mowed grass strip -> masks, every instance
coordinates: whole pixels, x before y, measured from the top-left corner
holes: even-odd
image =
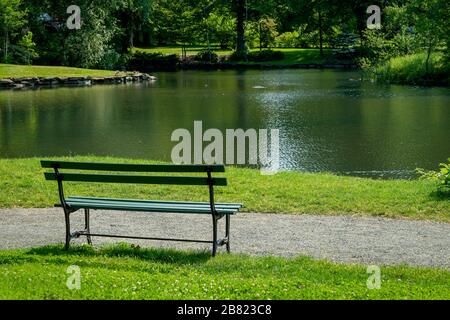
[[[378,216],[394,218],[425,219],[437,221],[450,222],[450,201],[435,194],[436,187],[434,182],[419,180],[379,180],[339,176],[331,174],[313,174],[294,172],[284,172],[271,176],[260,175],[260,170],[231,167],[227,167],[228,187],[216,187],[216,200],[220,202],[235,202],[244,203],[246,212],[305,214],[340,215]],[[40,158],[29,159],[0,159],[0,208],[38,208],[51,207],[58,202],[57,184],[53,181],[44,181],[43,170],[40,166]],[[199,187],[148,185],[98,184],[82,183],[66,183],[66,195],[127,198],[136,199],[200,201],[208,201],[208,193],[206,187]],[[67,158],[59,157],[55,159],[79,161],[125,163],[156,163],[152,161],[85,156]]]
[[[98,77],[107,76],[113,76],[118,75],[116,71],[101,70],[85,69],[68,67],[52,66],[40,66],[20,65],[4,64],[0,64],[0,78],[10,78],[33,77],[85,77],[89,76],[93,77],[98,76]]]
[[[341,63],[344,61],[335,61],[332,56],[332,49],[325,49],[322,56],[319,49],[284,48],[273,48],[274,51],[280,51],[284,53],[284,59],[264,62],[239,62],[242,64],[256,64],[279,65],[311,64],[321,64],[333,62],[337,63]],[[156,47],[154,48],[134,48],[132,52],[161,53],[166,55],[173,54],[182,55],[182,47]],[[187,48],[187,56],[194,56],[207,48],[195,47]],[[223,50],[214,48],[212,49],[218,56],[225,56],[230,55],[234,52],[231,50]],[[249,52],[256,52],[261,51],[258,49],[253,49]]]
[[[42,248],[0,251],[0,299],[450,299],[450,271],[436,269],[422,269],[403,266],[389,267],[381,267],[381,287],[377,289],[368,289],[367,283],[370,275],[367,271],[367,266],[338,264],[301,257],[291,259],[274,257],[253,257],[241,255],[221,255],[211,259],[209,252],[142,249],[125,243],[96,249],[86,246],[73,247],[69,252],[64,251],[62,245],[50,246]],[[67,272],[70,265],[79,267],[81,279],[79,290],[69,290],[67,286],[68,279],[72,274]]]

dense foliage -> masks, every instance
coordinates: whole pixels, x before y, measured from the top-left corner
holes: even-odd
[[[0,61],[6,63],[62,65],[92,68],[114,69],[124,65],[125,57],[131,47],[174,46],[201,46],[208,50],[218,47],[222,50],[234,49],[238,52],[233,56],[248,60],[248,49],[257,48],[261,50],[278,47],[317,48],[322,52],[326,48],[333,48],[336,58],[354,59],[363,67],[381,66],[394,57],[424,53],[424,73],[432,75],[434,55],[442,57],[441,65],[448,72],[449,18],[449,2],[445,0],[373,0],[369,1],[339,0],[116,0],[77,0],[76,4],[81,8],[81,29],[69,30],[65,24],[70,15],[66,9],[75,1],[69,0],[0,0]],[[368,29],[367,24],[368,17],[367,8],[371,5],[378,5],[382,10],[382,29]],[[217,60],[206,50],[207,54],[199,55],[196,60]],[[187,50],[182,49],[184,58]]]
[[[130,56],[129,56],[126,63],[129,68],[133,70],[139,70],[147,72],[158,70],[172,71],[175,70],[178,62],[178,57],[175,55],[165,55],[161,53],[151,53],[137,52]]]

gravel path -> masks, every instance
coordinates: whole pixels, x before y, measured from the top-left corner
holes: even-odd
[[[244,213],[231,218],[232,252],[256,255],[273,255],[288,256],[305,255],[337,262],[388,265],[404,264],[416,266],[424,266],[450,268],[450,224],[424,221],[411,221],[341,216],[286,215]],[[211,218],[201,215],[191,215],[93,211],[91,215],[91,232],[162,237],[186,237],[209,240],[211,236]],[[0,209],[0,249],[30,247],[62,242],[64,238],[64,221],[61,209]],[[209,250],[210,246],[202,244],[144,241],[129,240],[130,242],[144,246],[170,247],[183,249],[190,248],[203,248]],[[77,213],[73,214],[74,227],[82,228],[83,214]],[[94,238],[94,245],[124,240],[104,238]]]

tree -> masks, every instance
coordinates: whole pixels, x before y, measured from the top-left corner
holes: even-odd
[[[76,0],[77,5],[81,8],[81,29],[69,30],[66,24],[68,17],[67,8],[73,4],[73,0],[43,0],[39,1],[29,0],[22,0],[28,9],[28,24],[37,45],[36,50],[39,54],[39,63],[61,65],[66,65],[89,68],[95,67],[104,68],[113,68],[120,56],[123,38],[123,30],[119,28],[119,17],[130,3],[128,0]]]
[[[278,34],[277,29],[277,24],[275,20],[268,17],[264,17],[251,24],[257,37],[259,43],[258,43],[260,51],[264,48],[266,48],[274,44],[276,38]]]
[[[108,19],[110,17],[108,8],[98,6],[92,6],[88,5],[83,8],[82,27],[78,30],[70,30],[64,42],[64,53],[65,57],[64,64],[85,68],[102,67],[108,67],[112,68],[119,58],[117,52],[113,50],[112,40],[118,29],[114,20]]]
[[[184,60],[186,57],[186,48],[187,44],[192,43],[197,39],[198,39],[203,27],[202,23],[203,11],[201,6],[192,6],[188,0],[180,0],[176,1],[170,0],[159,0],[155,3],[154,10],[154,18],[152,22],[154,28],[159,36],[159,42],[165,44],[172,44],[182,43],[182,55]]]
[[[448,38],[449,38],[448,32],[450,25],[448,13],[450,12],[449,3],[447,0],[413,0],[409,8],[411,14],[415,20],[415,28],[420,43],[426,51],[426,60],[425,64],[426,68],[426,74],[428,75],[430,70],[429,69],[430,59],[433,52],[438,46],[442,46],[449,42]]]
[[[22,55],[23,61],[26,64],[31,64],[33,58],[39,57],[36,51],[36,45],[33,40],[33,35],[31,31],[28,31],[20,40],[18,43],[19,51],[22,51]]]
[[[138,30],[142,30],[143,26],[149,24],[149,21],[152,9],[152,0],[121,0],[119,3],[119,9],[116,14],[119,21],[119,25],[121,26],[122,32],[125,36],[125,40],[122,43],[122,51],[126,52],[129,48],[133,48],[135,43],[134,39],[135,35]]]
[[[22,1],[20,0],[0,0],[0,26],[3,31],[3,62],[9,62],[9,52],[10,38],[12,33],[14,33],[24,25],[26,21],[25,19],[26,13],[21,7]]]
[[[216,41],[220,44],[220,48],[223,50],[227,49],[235,44],[235,38],[234,40],[235,30],[235,26],[236,20],[229,14],[225,13],[213,12],[208,16],[207,21],[207,27],[211,34],[211,40]]]
[[[246,56],[247,50],[246,42],[245,37],[245,27],[246,11],[247,9],[246,4],[246,0],[232,0],[232,8],[235,13],[236,17],[236,35],[237,33],[236,42],[236,51],[238,55]]]

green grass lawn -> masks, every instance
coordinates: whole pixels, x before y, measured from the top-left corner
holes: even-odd
[[[229,186],[216,188],[218,202],[243,202],[247,212],[340,215],[382,216],[396,218],[428,219],[438,221],[450,222],[450,199],[440,198],[434,192],[436,187],[434,182],[419,180],[378,180],[362,178],[338,176],[330,174],[313,174],[293,172],[286,172],[271,176],[262,176],[259,170],[229,167],[225,175],[229,181]],[[31,159],[0,159],[0,207],[6,208],[19,207],[52,207],[58,200],[56,182],[45,182],[38,158]],[[203,187],[103,184],[67,183],[66,195],[79,195],[147,199],[182,200],[191,200],[208,201],[208,191]],[[61,159],[81,161],[131,163],[153,163],[148,161],[95,157],[74,157]]]
[[[284,59],[274,61],[264,62],[264,64],[277,65],[282,65],[305,64],[323,64],[332,62],[332,49],[324,49],[324,53],[321,57],[319,49],[274,49],[272,50],[280,51],[284,53]],[[257,49],[252,51],[258,51]]]
[[[170,46],[172,47],[163,47],[141,48],[133,48],[132,51],[133,52],[158,53],[161,53],[167,55],[172,54],[176,54],[180,56],[182,55],[182,47]],[[188,47],[187,50],[187,55],[190,56],[194,56],[199,52],[208,48],[204,47]],[[222,50],[215,48],[211,49],[219,55],[228,55],[232,53],[234,51],[230,50]]]
[[[309,49],[287,48],[275,48],[272,50],[281,51],[285,54],[284,60],[263,62],[264,64],[277,65],[307,64],[323,64],[332,61],[332,56],[331,58],[332,50],[330,49],[325,49],[322,57],[319,49]],[[153,53],[174,54],[181,55],[182,51],[181,47],[157,47],[153,48],[134,48],[133,51],[139,51],[149,53]],[[194,56],[200,51],[206,49],[201,47],[193,47],[189,48],[188,47],[187,56]],[[234,51],[230,50],[227,50],[213,49],[220,56],[229,55]],[[259,49],[253,49],[250,51],[259,51]]]
[[[368,276],[367,266],[338,264],[301,257],[291,259],[274,257],[253,257],[242,255],[221,255],[212,259],[208,252],[143,249],[124,244],[95,249],[87,246],[74,247],[66,253],[61,246],[51,246],[42,248],[0,251],[0,299],[450,299],[450,272],[439,269],[423,269],[400,266],[394,267],[381,267],[381,289],[367,289]],[[81,274],[80,290],[69,290],[66,285],[69,275],[66,270],[70,266],[78,266]]]
[[[69,77],[92,76],[112,76],[117,75],[115,71],[85,69],[66,67],[40,66],[20,65],[0,64],[0,78],[6,78],[35,77]]]

